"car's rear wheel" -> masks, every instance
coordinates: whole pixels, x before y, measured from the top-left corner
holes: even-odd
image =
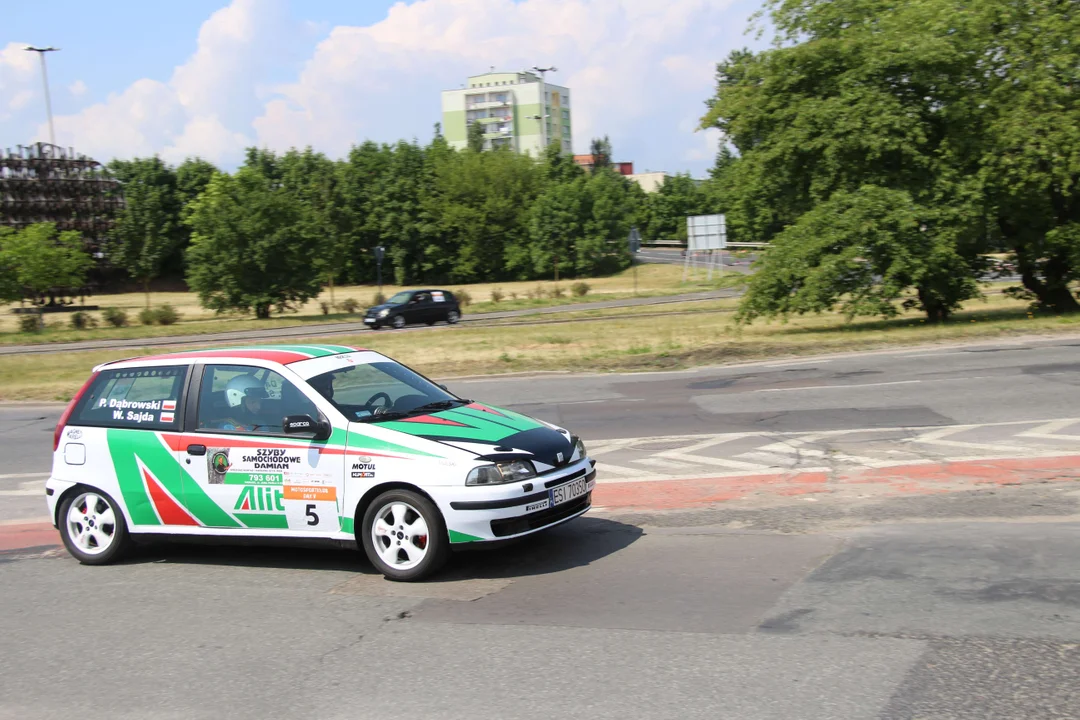
[[[85,565],[102,565],[116,561],[127,549],[129,538],[123,513],[109,494],[87,488],[82,488],[66,497],[60,506],[57,524],[64,544],[71,555]]]
[[[400,315],[398,315],[393,318],[392,322],[392,326],[396,329],[401,329],[405,327],[406,323],[404,317]]]
[[[450,324],[455,324],[459,322],[460,318],[459,312],[455,310],[452,310],[447,313],[447,322]]]
[[[369,560],[387,579],[401,581],[417,581],[437,571],[445,563],[449,553],[449,541],[442,515],[432,502],[418,493],[406,490],[392,490],[379,495],[367,508],[360,529],[362,545]]]

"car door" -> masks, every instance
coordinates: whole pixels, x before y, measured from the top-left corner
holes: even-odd
[[[326,535],[340,530],[339,507],[344,478],[344,456],[328,441],[283,432],[283,417],[306,414],[317,420],[321,417],[317,394],[300,381],[296,381],[271,368],[252,365],[226,364],[206,364],[195,369],[199,382],[192,387],[188,403],[195,411],[185,416],[185,429],[177,452],[186,474],[184,489],[187,507],[200,510],[199,521],[207,527],[258,531],[263,534],[289,534]]]
[[[452,309],[455,302],[452,294],[444,291],[434,290],[431,294],[431,309],[429,321],[434,322],[443,321],[447,320],[447,312]]]
[[[409,306],[410,314],[408,318],[408,322],[413,323],[421,323],[428,322],[431,309],[430,293],[426,291],[421,291],[414,294]]]

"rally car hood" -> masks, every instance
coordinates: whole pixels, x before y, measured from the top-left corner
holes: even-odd
[[[381,427],[449,445],[492,460],[516,459],[528,459],[543,466],[558,467],[569,463],[573,450],[571,435],[565,431],[512,411],[476,403],[472,403],[460,407],[429,414],[380,423]]]

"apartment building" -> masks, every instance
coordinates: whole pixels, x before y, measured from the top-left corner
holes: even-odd
[[[564,153],[572,153],[571,95],[568,88],[549,82],[539,74],[530,71],[514,72],[493,72],[469,77],[465,87],[442,92],[443,132],[449,144],[459,149],[467,148],[468,126],[475,122],[483,125],[485,150],[504,146],[539,158],[545,145],[554,144]]]

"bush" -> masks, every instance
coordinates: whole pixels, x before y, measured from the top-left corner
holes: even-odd
[[[581,281],[577,281],[571,287],[571,291],[574,296],[578,297],[582,297],[588,294],[591,289],[588,283]]]
[[[504,299],[505,295],[501,288],[497,287],[493,287],[490,293],[491,301],[496,304],[500,302]]]
[[[565,295],[563,288],[559,286],[554,286],[550,291],[550,297],[554,299],[555,298],[561,298]]]
[[[545,289],[542,285],[537,285],[534,289],[526,293],[529,299],[542,299],[546,297],[547,293]]]
[[[513,300],[517,300],[518,298],[518,293],[513,291],[509,292],[509,297]]]
[[[380,292],[376,292],[376,293],[373,297],[372,305],[380,305],[385,304],[387,299],[384,293]]]
[[[77,311],[70,316],[69,321],[72,328],[80,330],[98,326],[97,320],[89,314],[83,311]]]
[[[359,308],[359,303],[356,299],[352,298],[347,298],[341,303],[341,307],[349,314],[354,314]]]
[[[156,312],[150,308],[145,308],[140,311],[138,316],[139,322],[143,325],[154,325],[156,318]]]
[[[178,322],[180,316],[174,307],[169,304],[165,304],[154,310],[154,321],[158,324],[165,326],[174,324]]]
[[[319,305],[321,309],[323,315],[328,315],[332,307],[330,303],[326,301],[320,301]]]
[[[467,307],[471,304],[472,298],[468,291],[464,289],[454,291],[455,298],[457,298],[460,306]]]
[[[40,332],[43,328],[42,316],[38,313],[20,315],[19,324],[20,331],[26,333],[35,333]]]
[[[126,312],[114,307],[104,308],[101,314],[103,319],[107,324],[117,328],[126,326],[128,323],[128,317]]]

